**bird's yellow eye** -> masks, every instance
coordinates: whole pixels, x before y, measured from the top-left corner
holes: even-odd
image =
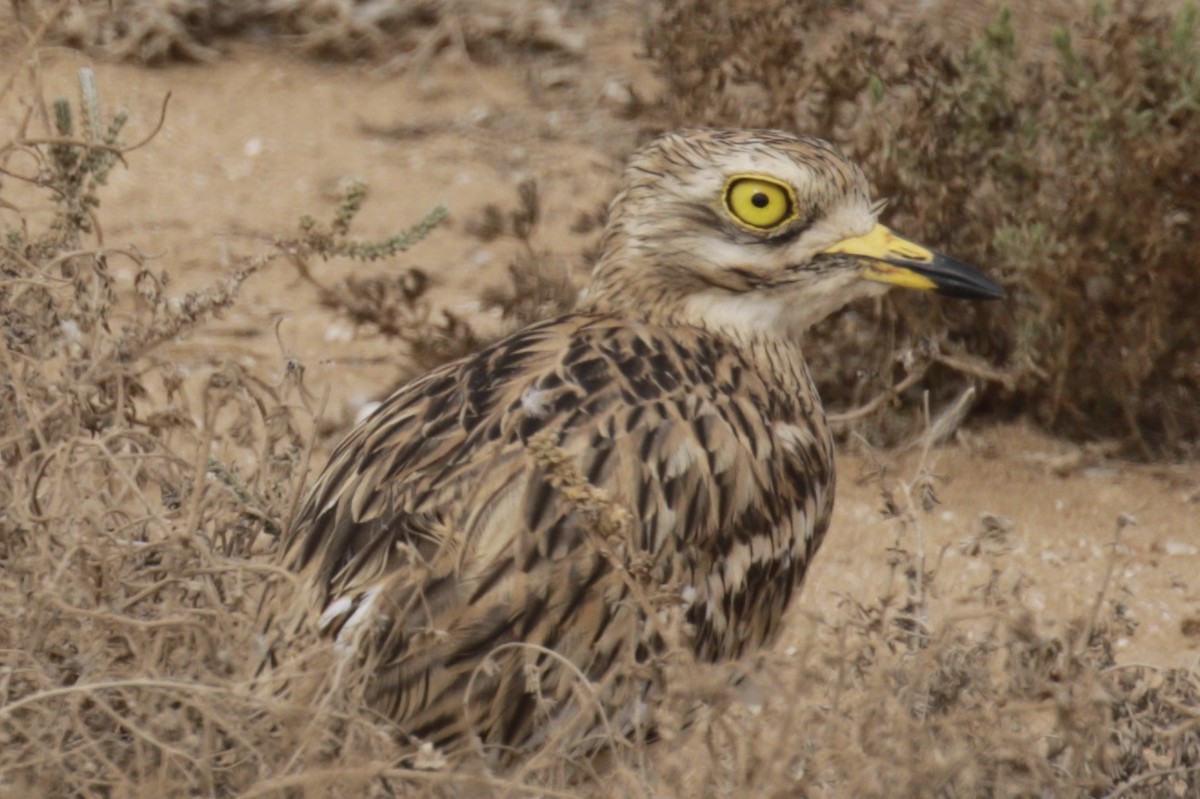
[[[724,197],[726,209],[738,223],[756,230],[769,230],[795,218],[795,200],[791,187],[772,179],[755,176],[745,176],[732,178],[727,185]]]

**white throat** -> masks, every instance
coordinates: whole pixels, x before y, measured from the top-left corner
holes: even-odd
[[[684,303],[684,316],[689,323],[722,332],[735,338],[766,336],[794,339],[853,300],[864,297],[879,296],[889,290],[887,285],[860,279],[855,272],[847,271],[842,279],[831,279],[819,281],[805,290],[802,299],[796,297],[795,293],[782,288],[735,293],[715,289],[693,294]]]

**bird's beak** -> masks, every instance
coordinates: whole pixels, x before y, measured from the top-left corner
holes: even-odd
[[[821,254],[851,256],[865,264],[861,276],[865,279],[920,290],[933,290],[943,295],[966,299],[1000,299],[1006,296],[1005,290],[974,268],[923,246],[894,232],[882,224],[876,224],[868,234],[845,239],[823,250]]]

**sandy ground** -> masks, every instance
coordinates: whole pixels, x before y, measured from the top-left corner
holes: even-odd
[[[625,118],[627,90],[652,98],[656,88],[650,65],[636,57],[635,21],[614,19],[589,31],[585,57],[566,63],[499,67],[472,63],[461,53],[442,54],[420,71],[401,73],[359,65],[328,65],[241,45],[215,64],[151,69],[91,62],[70,51],[49,51],[43,72],[47,96],[76,95],[75,69],[93,66],[105,105],[130,109],[126,141],[137,141],[153,129],[166,93],[172,94],[161,133],[114,172],[101,212],[108,247],[137,247],[172,275],[174,292],[204,286],[230,268],[230,255],[261,252],[273,237],[290,234],[305,212],[328,218],[344,180],[360,175],[371,185],[371,197],[355,228],[363,236],[379,236],[412,223],[439,201],[451,207],[452,219],[409,255],[368,267],[319,263],[316,275],[333,282],[344,269],[385,270],[420,265],[436,277],[435,302],[478,319],[480,289],[505,282],[513,242],[483,243],[465,234],[464,224],[490,202],[513,207],[519,181],[535,177],[542,190],[544,221],[535,241],[567,269],[578,268],[591,235],[569,232],[578,215],[595,211],[611,194],[622,157],[634,146],[636,125]],[[1126,605],[1129,631],[1117,644],[1121,661],[1197,667],[1200,651],[1200,465],[1148,466],[1109,461],[1020,425],[986,429],[976,422],[952,444],[927,454],[940,503],[908,529],[907,549],[921,548],[940,572],[932,601],[952,610],[956,599],[988,583],[988,557],[965,553],[960,543],[980,533],[986,513],[1009,530],[1007,564],[1020,579],[1004,587],[1060,619],[1088,609],[1111,570],[1109,594]],[[169,354],[187,368],[203,369],[216,351],[250,364],[283,366],[279,343],[307,366],[310,389],[330,392],[329,416],[345,420],[395,381],[405,355],[319,306],[313,290],[281,263],[250,281],[236,310]],[[896,540],[896,523],[882,518],[879,467],[891,489],[916,478],[918,455],[871,454],[842,448],[836,518],[782,646],[801,641],[815,618],[836,612],[842,596],[871,601],[888,580],[888,549]],[[112,260],[121,288],[130,288],[134,267]]]

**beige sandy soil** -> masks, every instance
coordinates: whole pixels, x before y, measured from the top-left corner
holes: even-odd
[[[329,65],[240,45],[216,64],[157,69],[91,62],[68,50],[47,51],[43,73],[47,96],[76,95],[75,69],[90,64],[96,71],[104,104],[132,112],[125,141],[137,141],[153,129],[166,93],[172,95],[162,130],[147,146],[126,156],[130,169],[118,167],[103,198],[104,238],[110,248],[135,247],[172,275],[174,292],[203,287],[230,269],[229,256],[262,252],[273,237],[291,234],[303,213],[328,218],[346,178],[362,176],[373,193],[354,231],[375,237],[411,224],[439,201],[451,207],[452,219],[409,255],[372,265],[315,264],[317,277],[332,283],[352,269],[364,272],[421,266],[437,279],[434,301],[494,330],[501,321],[479,317],[480,289],[503,284],[516,244],[503,240],[486,244],[466,234],[465,225],[487,202],[513,207],[519,181],[535,177],[542,190],[544,220],[535,241],[567,269],[578,268],[592,235],[569,232],[578,215],[596,211],[611,193],[622,156],[634,146],[636,125],[624,116],[628,88],[647,98],[657,90],[649,64],[636,58],[632,21],[611,21],[603,30],[587,31],[586,56],[560,65],[546,59],[517,66],[474,65],[460,53],[445,53],[408,73],[359,65]],[[1002,518],[1005,578],[994,590],[1016,595],[1057,619],[1088,610],[1111,567],[1110,596],[1125,604],[1131,625],[1118,644],[1121,661],[1196,667],[1200,653],[1200,466],[1145,466],[1109,461],[1021,426],[982,429],[971,423],[955,443],[928,454],[939,504],[909,527],[903,544],[940,568],[932,605],[952,613],[958,598],[987,586],[991,572],[987,553],[971,554],[962,542],[980,534],[985,513]],[[241,303],[224,318],[168,353],[188,369],[203,370],[218,354],[281,375],[281,346],[307,366],[307,385],[317,394],[330,390],[327,416],[341,425],[394,382],[405,366],[405,353],[319,306],[315,292],[282,262],[248,283]],[[842,596],[870,604],[889,584],[888,550],[896,541],[898,525],[883,518],[878,465],[895,496],[917,476],[919,453],[870,455],[842,448],[836,519],[793,618],[792,644],[802,641],[817,616],[837,613]],[[122,289],[130,290],[134,267],[116,256],[111,262]],[[10,96],[1,110],[9,127],[16,106]],[[7,75],[14,66],[6,56],[0,68]],[[1114,548],[1119,519],[1128,520]]]

